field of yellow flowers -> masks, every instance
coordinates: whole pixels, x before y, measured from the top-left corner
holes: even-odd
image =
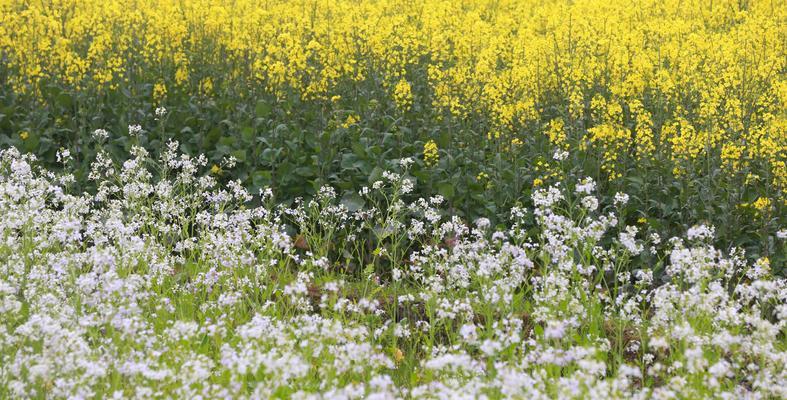
[[[126,281],[134,270],[122,255],[124,246],[151,252],[141,276],[153,286],[123,289],[142,297],[132,305],[115,303],[108,293],[89,304],[122,313],[161,311],[150,332],[177,329],[195,356],[165,365],[218,371],[202,397],[339,395],[421,396],[430,393],[539,397],[506,387],[506,373],[547,384],[534,388],[546,397],[619,396],[784,395],[757,390],[786,380],[774,367],[785,350],[784,285],[787,256],[787,1],[769,0],[0,0],[0,205],[4,213],[23,215],[5,222],[0,250],[0,313],[15,313],[0,330],[0,366],[0,397],[40,397],[42,388],[64,396],[156,397],[193,383],[168,383],[135,395],[115,383],[118,377],[142,373],[150,381],[157,373],[134,364],[133,351],[150,352],[141,342],[124,349],[118,342],[144,334],[125,325],[102,337],[100,323],[72,326],[87,347],[106,339],[129,359],[99,383],[46,380],[47,373],[64,366],[21,367],[40,350],[28,324],[46,299],[61,298],[78,312],[82,303],[66,288],[40,291],[40,305],[22,295],[30,263],[56,253],[79,264],[91,257]],[[250,384],[256,377],[240,360],[239,325],[252,332],[273,330],[298,342],[311,325],[304,318],[321,308],[326,341],[334,328],[367,353],[369,371],[398,370],[392,377],[353,375],[344,363],[317,380],[295,347],[254,361],[276,359],[282,389],[268,393]],[[709,286],[728,288],[724,302],[775,331],[755,350],[777,358],[752,364],[765,376],[745,377],[746,357],[688,356],[688,345],[672,346],[668,335],[717,343],[721,331],[701,330],[712,302]],[[655,347],[667,353],[648,353],[647,342],[664,323],[647,320],[662,311],[664,319],[693,287],[707,303],[685,323],[694,332],[661,333]],[[111,258],[89,228],[103,201],[114,204],[109,220],[126,214],[144,221],[115,233]],[[20,200],[46,210],[53,246],[38,243]],[[595,336],[608,342],[570,342],[591,352],[567,356],[562,341],[574,334]],[[271,266],[230,277],[222,275],[223,261],[251,266],[264,261]],[[264,251],[246,242],[261,219],[272,244]],[[41,289],[68,274],[75,289],[83,271],[35,276]],[[240,297],[255,296],[250,283],[267,279],[270,289],[242,308]],[[485,265],[483,259],[527,270],[527,280]],[[594,353],[604,369],[561,369],[561,363],[588,362]],[[724,333],[739,338],[753,333],[732,316]],[[503,337],[520,322],[535,333],[510,343]],[[582,288],[583,297],[549,302],[554,291]],[[162,326],[175,313],[195,320],[196,326]],[[719,373],[681,383],[673,379],[712,367]],[[406,324],[397,315],[401,296],[414,307]],[[183,304],[143,304],[142,298],[163,295]],[[517,370],[532,345],[543,358]],[[572,307],[595,295],[595,287],[604,287],[600,304]],[[494,300],[474,296],[493,287],[505,287]],[[194,290],[188,299],[209,305],[203,310],[190,309],[182,294]],[[454,375],[443,381],[437,371],[420,381],[420,372],[447,369]],[[227,210],[244,225],[229,233]],[[213,299],[213,285],[228,288],[227,297]],[[280,318],[275,324],[256,319],[269,311]],[[355,315],[342,327],[328,326],[348,313]],[[449,288],[464,290],[459,298],[442,297]],[[665,356],[671,361],[649,375],[649,369]],[[743,283],[765,292],[734,292]],[[371,356],[382,349],[394,358],[382,360]],[[640,357],[634,370],[626,365],[633,353]],[[377,382],[354,390],[350,381]],[[645,304],[660,296],[662,310]],[[548,283],[549,265],[561,270]],[[281,349],[281,343],[256,344],[267,349]],[[57,198],[39,203],[33,193]],[[460,221],[483,221],[472,230]],[[235,250],[217,254],[227,242]],[[353,324],[372,330],[358,334]],[[385,328],[398,332],[386,340]]]
[[[491,190],[497,206],[511,205],[530,183],[548,181],[557,167],[549,156],[555,148],[570,152],[570,161],[611,185],[657,171],[666,180],[684,182],[707,176],[713,186],[727,184],[739,188],[760,188],[734,205],[745,206],[758,201],[784,209],[787,83],[787,4],[777,1],[639,1],[464,1],[460,2],[356,1],[40,1],[3,0],[0,4],[0,49],[2,56],[3,101],[2,124],[5,141],[50,156],[61,146],[88,146],[79,141],[95,128],[112,128],[120,133],[127,124],[150,120],[158,106],[170,109],[169,128],[156,136],[173,136],[216,158],[232,154],[250,171],[245,181],[271,184],[271,176],[296,174],[312,182],[343,181],[356,172],[365,177],[380,159],[413,153],[422,145],[445,158],[436,169],[422,170],[434,190],[452,184],[481,199]],[[352,143],[382,146],[374,155],[352,147]],[[438,165],[439,156],[426,159],[425,167]]]

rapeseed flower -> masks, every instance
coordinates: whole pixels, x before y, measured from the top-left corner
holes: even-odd
[[[430,167],[436,165],[439,160],[439,155],[437,143],[433,140],[430,140],[424,144],[423,149],[423,157],[425,165]]]

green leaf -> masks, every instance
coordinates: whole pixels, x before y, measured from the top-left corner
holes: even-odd
[[[381,179],[383,170],[378,166],[375,166],[369,175],[368,182],[371,184]]]
[[[212,147],[218,142],[221,137],[221,128],[215,127],[209,131],[204,137],[203,142],[203,146],[207,148]]]
[[[272,179],[272,175],[270,171],[255,171],[252,178],[253,185],[259,188],[271,185]]]
[[[355,155],[361,158],[365,158],[366,156],[366,147],[361,144],[357,142],[353,142],[351,145],[353,151]]]
[[[454,185],[450,183],[446,182],[438,184],[438,193],[442,195],[444,197],[449,200],[453,198],[455,194]]]
[[[231,152],[231,155],[236,158],[239,162],[245,162],[246,160],[246,150],[240,149],[242,150],[236,150]]]
[[[450,132],[448,131],[442,131],[439,136],[438,141],[437,141],[440,148],[449,148],[452,141],[452,137]]]
[[[254,130],[252,127],[246,126],[241,129],[241,137],[245,142],[250,143],[254,140]]]
[[[308,166],[303,166],[295,169],[294,173],[302,177],[312,177],[315,175],[312,167]]]
[[[341,200],[341,204],[345,206],[350,212],[354,212],[363,208],[365,201],[357,192],[353,191],[349,191],[343,196]]]
[[[258,118],[266,118],[269,116],[272,109],[271,105],[267,102],[263,101],[258,101],[255,108],[255,113]]]
[[[262,161],[266,163],[271,164],[275,163],[281,152],[281,149],[270,148],[266,148],[262,153],[260,157]]]
[[[357,157],[353,154],[342,154],[342,159],[340,165],[342,169],[347,170],[355,168],[355,162],[357,161]]]
[[[61,93],[57,96],[56,100],[57,104],[65,108],[70,108],[73,104],[73,99],[69,94],[65,93]]]
[[[24,142],[24,149],[30,152],[34,152],[38,149],[40,141],[40,136],[34,133],[30,133],[30,134],[29,138],[25,141]]]

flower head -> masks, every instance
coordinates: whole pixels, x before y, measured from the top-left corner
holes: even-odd
[[[129,125],[128,127],[128,131],[130,136],[137,136],[141,134],[142,133],[142,129],[141,125],[137,124],[133,125]]]
[[[437,164],[439,160],[439,155],[437,143],[433,140],[430,140],[424,144],[423,149],[423,153],[424,161],[427,166],[433,166]]]
[[[93,139],[100,141],[106,140],[109,137],[109,133],[105,130],[100,128],[95,130],[94,130],[92,134]]]

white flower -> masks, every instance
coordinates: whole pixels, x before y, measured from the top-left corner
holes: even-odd
[[[69,150],[65,148],[62,148],[57,151],[56,156],[57,161],[61,163],[65,163],[73,158],[71,156],[70,150]]]
[[[98,129],[94,130],[92,134],[93,139],[101,141],[108,139],[109,135],[109,134],[106,130],[102,129]]]
[[[401,177],[400,174],[390,171],[383,171],[382,176],[386,179],[391,183],[399,181],[400,177]]]
[[[400,281],[402,277],[402,272],[401,270],[397,268],[393,268],[392,271],[392,279],[395,281]]]
[[[155,109],[155,114],[157,118],[162,118],[167,113],[167,109],[165,107],[161,106]]]
[[[583,206],[584,207],[588,210],[591,211],[595,211],[598,207],[598,199],[592,196],[586,196],[582,198],[581,202]]]
[[[687,232],[687,238],[690,240],[704,241],[713,239],[715,235],[715,228],[703,224],[691,227]]]
[[[543,333],[545,339],[560,339],[566,334],[566,330],[568,325],[565,321],[555,320],[547,321],[547,325],[544,329]]]
[[[129,135],[134,136],[136,136],[142,133],[142,129],[141,125],[137,124],[135,125],[129,125],[128,128]]]
[[[619,233],[619,241],[632,255],[636,255],[640,254],[643,250],[643,246],[637,243],[636,239],[636,235],[638,232],[638,228],[634,226],[627,226],[624,232]]]
[[[629,196],[626,194],[621,192],[617,192],[614,197],[614,203],[616,206],[620,206],[625,205],[627,204],[629,200]]]
[[[581,181],[576,187],[575,192],[579,194],[591,194],[595,190],[596,186],[595,182],[592,178],[588,177]]]
[[[237,163],[237,158],[233,156],[228,156],[230,157],[225,157],[222,161],[223,166],[227,168],[234,168]]]
[[[460,328],[459,333],[463,340],[469,343],[473,343],[477,341],[477,337],[476,326],[473,324],[465,324]]]
[[[559,149],[555,151],[553,155],[553,159],[557,161],[562,161],[569,157],[569,152],[567,151]]]
[[[787,239],[787,229],[781,229],[776,233],[776,237],[783,240]]]
[[[547,208],[551,207],[555,204],[564,199],[562,192],[556,187],[552,186],[547,189],[540,189],[534,192],[531,197],[536,207],[543,208]]]
[[[414,188],[414,182],[410,179],[403,179],[402,182],[401,190],[402,194],[408,194],[412,192]]]
[[[411,157],[407,157],[400,159],[399,163],[400,165],[403,169],[407,169],[408,167],[414,163],[414,159]]]
[[[730,364],[726,360],[722,359],[708,369],[708,372],[713,376],[718,378],[723,377],[733,377],[734,375],[733,370],[732,372],[730,368]]]
[[[322,200],[330,200],[336,198],[336,192],[334,188],[330,186],[326,185],[323,185],[319,190],[318,194],[318,198]]]

